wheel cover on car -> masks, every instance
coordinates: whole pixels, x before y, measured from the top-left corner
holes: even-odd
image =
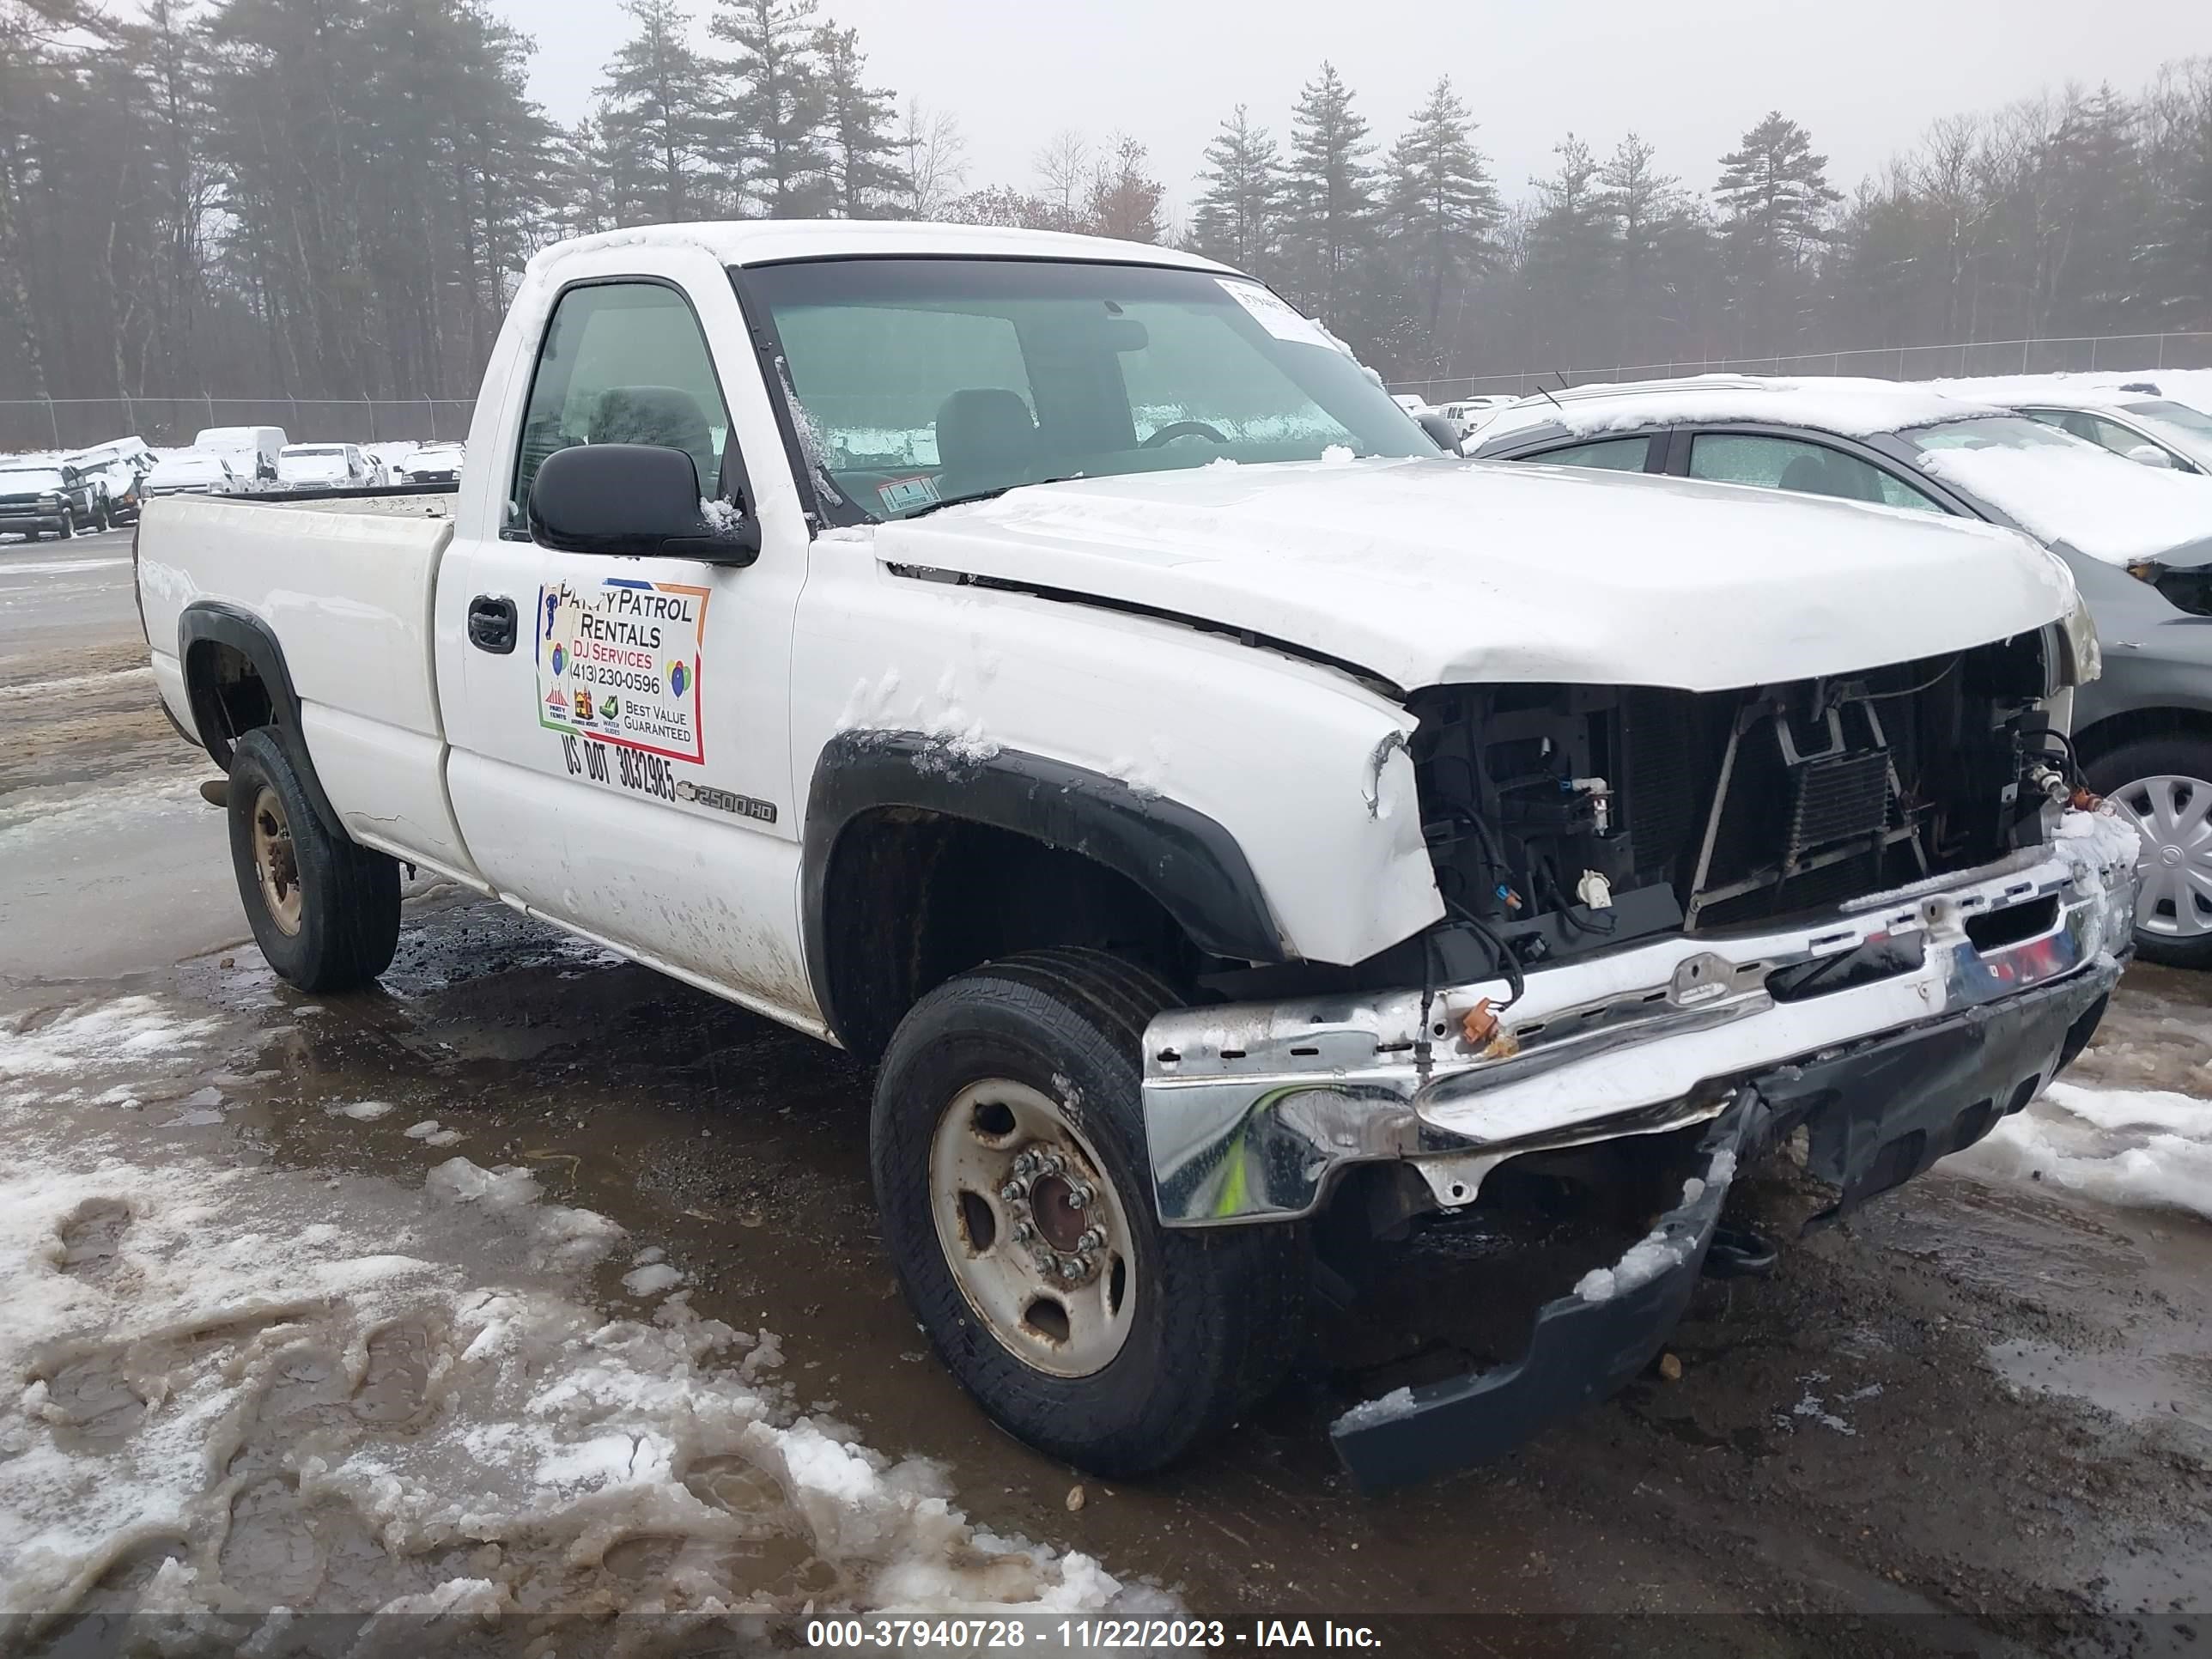
[[[254,861],[264,903],[272,921],[286,936],[297,936],[303,919],[303,899],[294,842],[283,802],[273,788],[264,785],[258,792],[252,808],[252,830]]]
[[[1077,1377],[1094,1374],[1112,1361],[1128,1337],[1138,1292],[1132,1236],[1121,1200],[1090,1146],[1054,1100],[1030,1085],[994,1078],[963,1089],[941,1113],[928,1153],[930,1202],[939,1243],[964,1298],[1000,1346],[1031,1368],[1054,1376]]]
[[[2112,792],[2110,799],[2142,836],[2142,850],[2138,868],[2142,884],[2136,920],[2138,931],[2155,937],[2193,940],[2212,933],[2212,781],[2174,775],[2162,775],[2132,781]]]

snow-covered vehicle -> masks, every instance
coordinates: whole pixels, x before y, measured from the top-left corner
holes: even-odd
[[[2027,416],[1898,383],[1823,379],[1803,381],[1709,376],[1674,382],[1594,386],[1522,401],[1485,428],[1476,452],[1483,457],[1665,473],[1850,499],[1915,512],[1968,516],[2027,531],[2066,560],[2106,643],[2103,674],[2075,698],[2071,745],[2091,785],[2133,817],[2145,837],[2138,941],[2145,955],[2180,966],[2212,967],[2212,481],[2142,467]]]
[[[19,534],[33,542],[50,534],[66,540],[81,532],[108,528],[108,513],[104,494],[76,466],[60,458],[36,457],[0,460],[0,533]]]
[[[231,495],[246,493],[250,487],[249,480],[234,471],[229,460],[223,456],[186,450],[159,457],[143,484],[148,501],[164,495],[181,494]]]
[[[380,482],[377,472],[358,446],[341,443],[313,443],[285,446],[279,453],[276,468],[276,483],[291,489],[343,489],[374,485]]]
[[[156,464],[152,450],[140,439],[130,436],[69,453],[62,459],[77,469],[106,506],[109,522],[118,524],[135,523],[143,503],[146,480]]]
[[[457,443],[433,442],[419,446],[390,465],[391,483],[395,486],[430,486],[454,484],[459,481],[465,457],[465,446]]]
[[[222,457],[249,489],[277,481],[279,458],[288,441],[284,429],[272,426],[241,426],[202,429],[195,436],[191,448],[201,453]]]
[[[939,1354],[1002,1425],[1049,1453],[1104,1473],[1154,1469],[1215,1433],[1280,1380],[1304,1338],[1308,1291],[1349,1285],[1413,1233],[1583,1199],[1593,1241],[1510,1364],[1352,1406],[1333,1439],[1361,1481],[1412,1480],[1499,1450],[1645,1365],[1690,1298],[1741,1161],[1788,1142],[1845,1208],[1914,1176],[2024,1104],[2090,1037],[2130,947],[2136,838],[2117,818],[2076,809],[2063,728],[2095,647],[2065,568],[2008,530],[1685,483],[1470,465],[1445,455],[1324,333],[1257,282],[1176,250],[983,227],[762,221],[631,230],[555,246],[532,258],[488,365],[459,488],[443,496],[158,501],[138,538],[138,579],[161,698],[224,772],[236,879],[259,947],[284,979],[320,994],[366,982],[390,963],[401,926],[400,864],[426,868],[876,1063],[870,1152],[887,1253]]]
[[[2126,386],[2096,386],[2071,384],[2072,377],[2023,377],[2016,381],[1959,382],[1945,388],[1951,394],[2013,410],[2143,465],[2202,476],[2212,475],[2212,416],[2177,400]]]

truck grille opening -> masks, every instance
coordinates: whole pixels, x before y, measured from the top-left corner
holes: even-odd
[[[2023,781],[2033,767],[2059,756],[2041,708],[2052,651],[2043,633],[1844,677],[1711,693],[1559,684],[1431,689],[1412,700],[1421,720],[1413,747],[1425,831],[1452,926],[1471,931],[1489,955],[1508,947],[1523,966],[1673,929],[1697,933],[1741,927],[1817,911],[1931,874],[1972,867],[2041,838],[2042,793]]]

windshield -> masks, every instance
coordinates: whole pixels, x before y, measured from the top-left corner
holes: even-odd
[[[2194,408],[2168,400],[2151,400],[2123,405],[2124,410],[2156,420],[2199,436],[2212,437],[2212,416]]]
[[[1155,267],[1034,261],[890,258],[840,260],[749,269],[742,279],[773,320],[803,442],[847,519],[888,520],[1044,480],[1195,467],[1222,459],[1244,464],[1317,459],[1333,447],[1359,455],[1435,455],[1436,445],[1324,331],[1255,283],[1198,271]]]
[[[281,459],[291,459],[317,458],[342,458],[345,451],[340,447],[298,447],[281,451]]]
[[[1921,453],[1949,450],[2079,450],[2095,447],[2061,430],[2022,416],[1990,416],[1907,429],[1898,434]]]

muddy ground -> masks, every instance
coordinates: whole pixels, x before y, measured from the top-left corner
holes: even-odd
[[[567,944],[498,906],[418,882],[398,963],[378,992],[309,1000],[276,983],[245,937],[217,815],[197,799],[206,763],[176,741],[154,705],[123,566],[10,577],[31,550],[0,550],[0,1018],[33,1018],[105,997],[160,996],[218,1033],[201,1059],[164,1067],[102,1133],[347,1183],[412,1186],[453,1153],[529,1169],[549,1199],[609,1216],[687,1276],[697,1314],[781,1337],[793,1406],[832,1414],[880,1450],[939,1460],[976,1525],[1086,1553],[1210,1616],[1708,1614],[1637,1627],[1638,1648],[1884,1651],[1909,1638],[1945,1650],[2205,1651],[2211,1641],[2212,1534],[2212,1226],[2181,1212],[2103,1207],[2045,1186],[1940,1172],[1788,1249],[1771,1278],[1705,1285],[1671,1346],[1680,1376],[1650,1376],[1498,1464],[1376,1499],[1353,1493],[1325,1449],[1330,1415],[1413,1366],[1497,1358],[1498,1249],[1442,1240],[1413,1254],[1388,1293],[1349,1316],[1326,1318],[1291,1385],[1186,1467],[1145,1485],[1085,1482],[996,1432],[939,1369],[896,1295],[872,1217],[865,1157],[868,1073],[835,1052],[637,968]],[[2117,1086],[2212,1095],[2212,981],[2136,967],[2077,1076]],[[1606,1640],[1606,1626],[1501,1620],[1401,1626],[1401,1648],[1565,1650]],[[623,1260],[599,1268],[591,1292],[621,1307]],[[1774,1218],[1802,1213],[1802,1197],[1778,1181],[1765,1191]],[[121,539],[83,538],[70,559],[113,558]],[[432,1118],[460,1139],[437,1146],[404,1132]],[[366,1100],[396,1108],[366,1121],[331,1109]],[[212,1112],[147,1110],[215,1092]]]

